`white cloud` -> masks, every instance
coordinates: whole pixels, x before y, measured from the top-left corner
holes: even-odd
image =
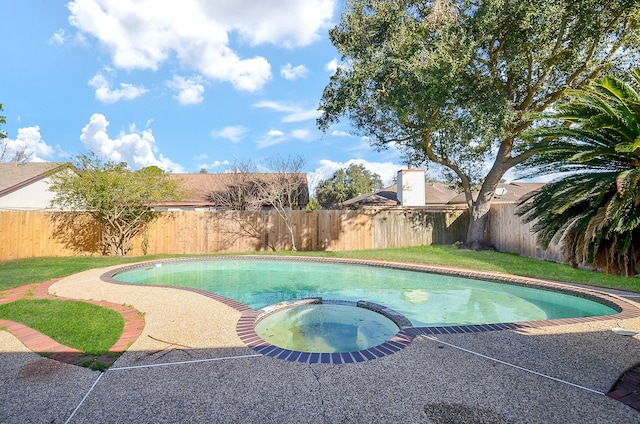
[[[30,127],[19,128],[15,139],[5,138],[0,145],[0,154],[4,152],[4,160],[13,158],[17,152],[21,152],[25,153],[29,162],[41,162],[54,155],[54,149],[43,140],[41,135],[39,126],[32,126]]]
[[[131,84],[120,83],[120,89],[112,89],[111,85],[101,72],[99,72],[87,83],[96,89],[95,94],[97,99],[105,103],[114,103],[120,100],[132,100],[147,92],[147,90],[143,87],[137,87]]]
[[[65,33],[64,29],[60,29],[50,37],[49,42],[50,45],[56,44],[57,45],[63,45],[65,42]]]
[[[287,123],[291,123],[304,121],[309,120],[314,120],[318,118],[322,115],[322,111],[315,109],[309,110],[302,110],[289,114],[282,119],[282,122]]]
[[[351,134],[345,131],[338,130],[334,130],[331,134],[332,136],[341,137],[353,137]]]
[[[198,77],[186,78],[174,74],[173,80],[167,82],[167,86],[171,89],[178,93],[173,97],[182,105],[197,104],[203,102],[204,87],[202,83],[202,78]]]
[[[245,41],[254,46],[267,43],[289,48],[306,46],[317,40],[329,26],[337,0],[262,0],[258,2],[251,0],[218,1],[184,0],[177,2],[159,2],[151,0],[72,0],[67,6],[70,11],[69,22],[83,34],[87,34],[96,38],[100,44],[106,46],[116,67],[127,69],[146,69],[157,70],[167,59],[175,57],[183,67],[197,71],[212,79],[229,82],[237,89],[249,91],[259,90],[271,77],[270,65],[264,57],[242,58],[230,45],[230,34],[237,33]]]
[[[96,113],[92,115],[87,125],[83,128],[80,138],[85,147],[100,157],[117,162],[126,162],[132,171],[148,166],[157,166],[165,170],[175,172],[184,172],[183,167],[160,154],[156,145],[154,137],[150,129],[140,132],[132,125],[128,133],[121,133],[116,139],[111,139],[107,132],[109,123],[104,115]]]
[[[299,111],[300,108],[273,101],[259,101],[252,106],[260,108],[265,108],[280,112],[290,112]]]
[[[314,137],[311,131],[307,129],[299,129],[291,131],[291,134],[293,138],[303,141],[311,141]]]
[[[358,143],[345,147],[345,151],[349,152],[358,151],[371,151],[371,145],[370,141],[368,137],[361,137]],[[390,150],[388,151],[398,153],[398,151],[392,143],[389,143]]]
[[[198,164],[198,169],[204,169],[208,171],[211,170],[215,170],[221,167],[225,167],[229,166],[230,162],[227,160],[223,161],[219,161],[217,160],[210,163],[203,163],[199,165]]]
[[[257,146],[258,150],[264,148],[278,144],[287,140],[287,138],[283,132],[279,130],[270,130],[269,132],[256,141]]]
[[[272,129],[261,137],[256,142],[258,150],[260,149],[271,146],[294,139],[306,142],[314,140],[314,133],[308,129],[296,129],[286,133],[280,130]]]
[[[254,104],[254,107],[270,109],[279,112],[287,113],[282,120],[283,123],[292,123],[316,119],[322,115],[322,111],[316,110],[318,109],[305,110],[297,106],[294,106],[272,101],[261,101]]]
[[[210,135],[215,138],[223,138],[231,140],[232,142],[237,143],[241,141],[244,135],[248,130],[248,129],[242,126],[229,126],[219,130],[213,130]]]
[[[333,58],[332,60],[325,65],[325,69],[327,72],[334,73],[336,72],[338,67],[339,67],[339,61],[337,58]]]
[[[303,78],[308,75],[309,71],[304,65],[300,65],[293,67],[289,62],[285,66],[280,69],[280,73],[285,79],[290,80],[294,80],[299,78]]]

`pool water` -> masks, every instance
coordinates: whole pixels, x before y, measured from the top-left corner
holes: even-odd
[[[312,297],[350,301],[363,300],[380,304],[405,316],[415,327],[504,323],[610,315],[618,312],[614,309],[598,302],[564,293],[521,286],[414,271],[359,265],[298,260],[294,261],[266,259],[236,259],[166,262],[125,271],[112,276],[115,280],[131,283],[191,287],[219,294],[242,303],[256,310],[281,302]]]
[[[268,315],[257,322],[255,330],[258,335],[271,344],[286,349],[304,352],[334,353],[359,351],[382,344],[391,338],[399,331],[399,327],[392,321],[381,314],[359,307],[325,303],[303,305],[286,308]]]

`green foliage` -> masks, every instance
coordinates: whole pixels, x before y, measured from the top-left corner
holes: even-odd
[[[62,209],[77,212],[88,212],[102,227],[102,243],[105,254],[126,255],[132,248],[131,241],[135,236],[143,231],[149,223],[158,216],[151,206],[168,201],[177,200],[180,196],[177,183],[167,178],[164,172],[156,167],[148,167],[132,173],[119,164],[98,159],[95,155],[80,155],[76,161],[76,172],[59,173],[52,176],[52,183],[49,189],[56,194],[51,204]]]
[[[43,299],[23,299],[0,305],[0,318],[18,322],[41,332],[62,344],[93,355],[98,355],[108,352],[110,347],[118,340],[124,329],[124,320],[120,314],[115,311],[85,302],[73,301],[63,301]]]
[[[332,177],[319,183],[316,189],[316,196],[318,201],[323,208],[331,208],[335,207],[340,203],[362,194],[368,193],[383,188],[383,184],[379,175],[371,172],[360,164],[352,164],[347,168],[336,171]]]
[[[317,123],[324,130],[345,117],[355,126],[358,134],[368,136],[374,146],[385,148],[391,145],[404,151],[409,161],[415,163],[432,162],[444,166],[448,175],[459,182],[466,195],[471,211],[468,245],[481,241],[490,202],[496,187],[505,172],[534,155],[537,150],[520,134],[532,125],[532,117],[554,105],[571,88],[580,88],[609,70],[625,70],[638,66],[638,20],[640,0],[618,0],[603,2],[592,0],[504,0],[477,2],[462,0],[349,0],[340,22],[330,33],[331,40],[342,55],[342,63],[325,89],[320,104],[323,114]],[[479,186],[479,193],[474,197],[471,190]]]
[[[322,209],[322,207],[318,201],[315,197],[311,198],[310,197],[309,201],[306,206],[306,210],[309,211],[313,211]]]
[[[22,163],[27,162],[33,153],[29,151],[25,145],[19,146],[12,154],[10,150],[15,150],[9,148],[6,131],[2,130],[1,127],[2,124],[6,124],[6,117],[0,115],[0,162],[9,162]],[[0,102],[0,113],[3,109],[3,106]]]
[[[6,133],[7,132],[1,129],[0,130],[0,140],[1,140],[7,137]],[[1,115],[0,116],[0,125],[6,124],[6,117]],[[0,104],[0,112],[4,111],[3,110],[3,106],[1,102]]]
[[[527,136],[540,141],[540,154],[527,164],[537,168],[537,175],[552,172],[569,172],[570,174],[552,182],[530,196],[521,204],[520,211],[527,221],[536,221],[534,228],[542,245],[546,248],[552,241],[563,241],[567,260],[575,265],[582,263],[593,265],[607,272],[629,276],[640,272],[640,144],[640,71],[634,71],[627,80],[609,76],[581,90],[572,91],[570,101],[544,116],[555,124],[530,131]]]

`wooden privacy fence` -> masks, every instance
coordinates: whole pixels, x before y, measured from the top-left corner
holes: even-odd
[[[48,256],[66,256],[94,254],[99,251],[98,247],[101,236],[99,229],[94,225],[80,225],[81,221],[76,221],[75,225],[68,221],[69,214],[23,211],[0,211],[0,260]]]
[[[439,210],[419,209],[411,210],[355,211],[333,210],[311,211],[291,211],[291,218],[298,250],[347,250],[437,244],[450,244],[464,239],[467,226],[465,209],[448,208]],[[284,223],[275,211],[266,210],[257,212],[221,211],[197,212],[191,211],[162,213],[159,219],[153,222],[145,233],[134,240],[133,255],[164,253],[171,254],[201,254],[217,252],[237,252],[291,249],[291,244]],[[73,222],[69,221],[70,214],[60,212],[54,213],[15,211],[0,211],[0,260],[28,257],[99,254],[100,229],[88,220]]]
[[[491,206],[489,218],[486,228],[486,234],[485,241],[499,251],[513,253],[529,257],[559,262],[563,262],[563,256],[560,244],[551,244],[547,250],[542,250],[536,241],[536,236],[531,231],[534,223],[523,223],[521,219],[516,214],[517,204],[495,204]]]
[[[298,250],[320,250],[335,251],[454,243],[465,239],[468,223],[467,208],[457,207],[430,208],[402,208],[373,211],[324,210],[320,211],[291,211],[291,218]],[[192,211],[164,213],[150,225],[146,233],[135,239],[132,255],[153,254],[202,254],[218,252],[240,252],[291,249],[291,244],[284,223],[275,211],[266,210],[257,212],[219,211],[198,212]],[[71,214],[59,212],[55,213],[18,211],[0,211],[0,260],[47,256],[100,255],[99,243],[101,236],[99,228],[86,216],[84,220],[70,220]],[[560,249],[557,245],[544,252],[537,246],[529,224],[523,224],[515,214],[515,204],[497,204],[492,206],[487,229],[486,241],[498,250],[541,259],[561,261]]]

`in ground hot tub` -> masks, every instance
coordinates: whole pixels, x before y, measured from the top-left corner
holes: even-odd
[[[368,302],[354,302],[323,300],[318,298],[289,302],[284,302],[264,309],[256,320],[255,333],[271,345],[292,351],[322,353],[337,353],[362,351],[382,344],[394,337],[405,323],[399,322],[394,313],[379,305]]]

